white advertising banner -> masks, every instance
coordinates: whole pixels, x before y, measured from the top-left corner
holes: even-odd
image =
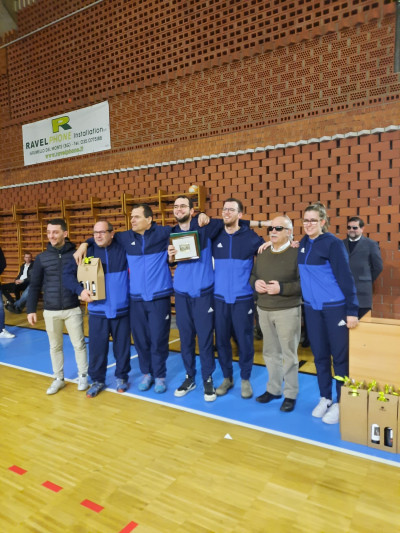
[[[25,166],[46,162],[69,157],[78,156],[111,149],[109,117],[109,106],[107,101],[92,106],[22,126],[24,161]]]

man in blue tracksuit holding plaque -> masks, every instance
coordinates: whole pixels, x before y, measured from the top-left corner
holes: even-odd
[[[100,258],[105,276],[105,299],[93,301],[94,287],[82,289],[82,285],[77,280],[77,266],[74,260],[67,264],[63,273],[63,284],[75,294],[79,295],[82,301],[88,302],[89,320],[89,374],[93,382],[87,393],[87,397],[95,397],[105,386],[110,333],[113,339],[113,350],[116,363],[115,375],[117,379],[117,392],[125,392],[128,387],[128,375],[130,371],[130,334],[127,261],[124,249],[113,240],[114,234],[112,225],[105,221],[99,221],[94,226],[94,241],[89,246],[87,252],[88,257]]]
[[[212,374],[215,369],[215,361],[213,347],[214,313],[214,274],[212,260],[212,240],[221,230],[223,226],[222,220],[211,220],[206,226],[199,227],[198,218],[192,218],[194,213],[193,200],[184,195],[176,198],[174,204],[174,215],[178,223],[172,230],[172,233],[197,232],[199,241],[200,255],[198,259],[178,261],[174,276],[174,283],[176,318],[180,336],[182,357],[186,372],[186,377],[180,387],[175,390],[175,396],[180,397],[185,395],[196,387],[195,378],[196,373],[195,350],[195,339],[197,334],[205,401],[215,401],[216,395],[212,378]],[[173,263],[177,249],[171,244],[168,249],[169,259]]]
[[[239,363],[241,374],[241,398],[251,398],[253,391],[249,380],[252,368],[254,353],[253,333],[254,321],[254,309],[253,290],[249,283],[254,257],[260,245],[264,243],[263,239],[245,225],[239,225],[243,210],[243,204],[238,200],[231,198],[226,200],[222,211],[224,228],[213,241],[213,255],[215,263],[215,279],[214,294],[216,339],[219,359],[224,378],[223,382],[216,390],[216,394],[220,396],[224,395],[234,386],[233,375],[231,337],[233,331],[235,335],[239,350]]]

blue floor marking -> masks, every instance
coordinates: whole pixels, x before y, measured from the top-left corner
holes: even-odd
[[[283,399],[273,401],[268,404],[259,404],[254,398],[263,393],[266,387],[267,371],[264,366],[254,365],[251,378],[254,394],[253,399],[243,400],[240,396],[240,370],[237,363],[234,363],[234,376],[235,386],[224,397],[220,397],[214,402],[205,402],[198,356],[196,360],[197,368],[196,382],[198,386],[186,396],[179,398],[174,397],[174,390],[179,387],[186,376],[180,353],[171,351],[167,361],[167,392],[163,394],[156,394],[153,386],[149,391],[143,392],[137,390],[141,375],[135,348],[131,346],[131,367],[128,394],[138,398],[205,415],[222,419],[264,431],[274,433],[319,445],[336,448],[341,451],[400,466],[400,454],[394,454],[341,440],[339,425],[329,425],[311,416],[311,412],[319,400],[316,376],[299,373],[299,393],[295,410],[290,413],[282,413],[279,409]],[[47,334],[43,331],[14,326],[7,326],[8,331],[16,334],[16,339],[0,339],[0,363],[52,376],[52,372]],[[76,380],[77,370],[72,347],[68,335],[64,335],[64,371],[66,380]],[[114,360],[111,341],[107,365],[113,365],[107,370],[106,386],[114,390],[116,385]],[[213,376],[215,387],[222,381],[222,374],[217,360]]]

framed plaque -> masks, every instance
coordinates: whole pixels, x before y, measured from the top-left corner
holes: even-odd
[[[170,234],[170,243],[176,248],[177,252],[175,256],[175,261],[194,260],[200,258],[200,249],[198,233],[197,231],[187,231],[189,232],[175,233]]]

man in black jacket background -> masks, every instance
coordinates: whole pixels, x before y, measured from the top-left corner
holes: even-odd
[[[39,296],[43,288],[44,308],[43,315],[49,340],[51,360],[55,379],[47,390],[47,394],[55,394],[65,386],[64,375],[63,327],[66,326],[73,347],[78,368],[78,390],[86,391],[89,382],[87,378],[88,364],[87,353],[83,330],[83,319],[78,297],[66,288],[63,284],[62,274],[64,266],[70,261],[76,248],[69,240],[66,223],[63,219],[53,219],[48,223],[47,232],[49,243],[46,250],[37,256],[31,277],[30,288],[27,305],[27,316],[29,324],[34,325],[37,320],[36,310]]]
[[[34,263],[32,260],[32,254],[29,252],[24,252],[24,262],[21,266],[18,274],[14,282],[8,283],[2,285],[2,290],[3,294],[9,303],[13,303],[20,298],[20,295],[27,287],[29,285],[30,277]],[[10,293],[14,293],[16,297],[14,300],[14,297]]]
[[[345,247],[349,254],[349,258],[350,268],[354,278],[359,304],[359,319],[372,308],[373,284],[383,270],[383,264],[378,243],[364,236],[364,222],[360,217],[354,216],[349,219],[347,229],[348,237],[343,240]]]

